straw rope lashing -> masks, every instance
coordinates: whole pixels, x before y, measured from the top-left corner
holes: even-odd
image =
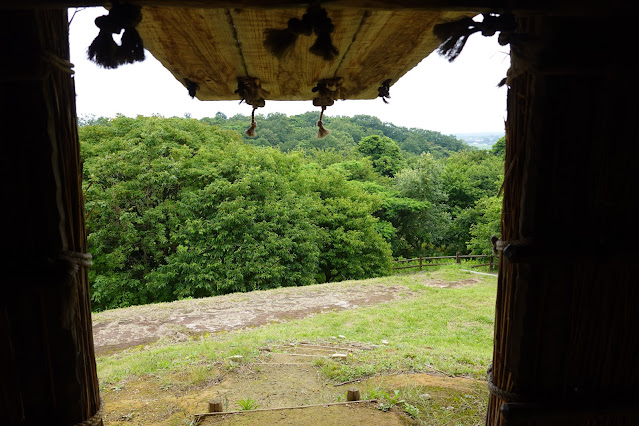
[[[498,251],[504,251],[508,246],[517,247],[529,246],[533,244],[533,240],[528,238],[513,240],[504,241],[495,236],[491,237],[491,243],[493,247],[493,253],[496,255]]]
[[[522,394],[510,391],[505,390],[499,387],[494,383],[493,376],[493,365],[491,364],[487,371],[487,386],[491,394],[496,396],[502,400],[508,402],[522,402],[527,400]]]
[[[87,419],[72,426],[103,426],[103,420],[102,418],[103,414],[103,401],[101,397],[99,400],[99,405],[97,410],[94,415]]]
[[[81,268],[88,268],[92,266],[92,258],[91,254],[72,251],[61,251],[55,254],[40,256],[32,256],[27,259],[19,258],[5,260],[14,266],[15,272],[29,270],[29,280],[33,285],[12,288],[12,291],[23,292],[27,292],[41,288],[45,283],[67,286],[71,284]]]
[[[70,75],[72,75],[76,72],[73,70],[74,64],[67,60],[60,57],[56,55],[51,52],[46,51],[42,53],[41,57],[43,61],[51,65],[57,69],[61,71]]]
[[[48,78],[52,67],[67,74],[71,75],[75,74],[74,68],[74,64],[67,60],[62,58],[52,52],[46,51],[40,54],[41,61],[50,66],[31,73],[24,73],[16,74],[4,73],[0,74],[0,81],[28,81],[43,80]]]

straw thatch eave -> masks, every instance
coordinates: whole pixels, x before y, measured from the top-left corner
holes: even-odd
[[[633,12],[634,4],[621,0],[613,0],[607,1],[604,8],[601,1],[587,0],[545,0],[541,1],[531,0],[510,1],[506,0],[356,0],[329,0],[321,2],[324,7],[335,9],[404,10],[457,11],[464,11],[471,10],[479,12],[502,11],[506,10],[517,13],[527,14],[586,16],[618,15]],[[208,8],[240,8],[263,9],[299,8],[306,7],[310,2],[295,0],[135,0],[136,5],[152,7]],[[15,0],[3,2],[2,8],[10,9],[57,8],[87,7],[96,6],[110,6],[111,2],[107,0]]]
[[[437,48],[440,43],[433,34],[432,27],[439,22],[456,19],[464,15],[454,12],[376,11],[336,9],[330,10],[330,16],[335,26],[332,40],[339,53],[335,59],[327,61],[308,52],[316,37],[299,37],[291,53],[283,58],[274,57],[264,46],[264,32],[270,28],[286,28],[288,19],[302,16],[305,9],[281,9],[269,10],[142,8],[143,20],[138,29],[148,50],[184,85],[189,81],[197,84],[196,97],[201,100],[237,100],[238,77],[252,77],[258,80],[266,100],[310,100],[318,96],[312,90],[321,79],[337,79],[340,90],[335,99],[375,99],[382,82],[391,79],[391,85]]]

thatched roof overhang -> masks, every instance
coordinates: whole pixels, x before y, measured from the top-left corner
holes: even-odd
[[[354,9],[384,10],[474,11],[478,12],[501,11],[508,11],[525,14],[562,15],[581,16],[587,15],[596,16],[630,13],[634,7],[633,3],[621,0],[608,0],[604,5],[601,1],[589,0],[518,0],[514,1],[504,0],[326,0],[321,2],[324,7],[335,9],[339,8]],[[262,9],[305,8],[310,2],[296,0],[136,0],[135,3],[144,7],[214,8],[239,8]],[[51,8],[70,7],[110,6],[112,2],[103,0],[16,0],[3,2],[2,8],[13,9]]]
[[[139,0],[130,2],[142,7],[142,21],[137,27],[146,47],[190,93],[201,100],[236,100],[244,98],[238,93],[240,80],[247,79],[256,85],[257,99],[274,100],[316,100],[318,81],[330,81],[330,96],[334,99],[373,99],[379,96],[385,83],[387,89],[438,47],[441,42],[433,33],[433,26],[486,11],[538,10],[547,14],[549,10],[591,13],[595,10],[594,2],[556,1],[531,2],[519,1],[516,7],[504,1],[472,0],[399,0],[395,1],[369,0],[337,0],[321,2],[334,26],[331,38],[337,54],[328,61],[309,52],[316,40],[315,36],[299,36],[288,54],[276,58],[264,44],[268,30],[286,29],[290,18],[302,18],[308,6],[307,2],[279,0],[183,0]],[[91,0],[24,0],[18,7],[38,7],[110,5],[110,2]],[[608,11],[615,9],[614,3],[606,6]]]
[[[433,34],[432,28],[436,23],[456,19],[463,15],[457,12],[401,11],[375,11],[351,9],[330,9],[328,13],[335,27],[331,40],[339,53],[329,61],[308,52],[317,38],[313,36],[299,36],[290,53],[279,59],[263,46],[267,29],[286,29],[289,18],[301,18],[306,9],[188,9],[157,7],[146,7],[142,9],[143,20],[138,29],[147,49],[185,86],[190,82],[197,83],[196,97],[201,100],[237,100],[238,78],[251,77],[256,79],[266,100],[311,100],[318,95],[312,90],[320,80],[334,79],[335,99],[374,99],[379,95],[378,89],[384,81],[390,80],[391,85],[437,48],[440,42]]]

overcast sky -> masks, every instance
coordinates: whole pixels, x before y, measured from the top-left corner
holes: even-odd
[[[489,38],[476,34],[471,36],[462,54],[451,64],[434,52],[391,87],[389,104],[384,104],[381,99],[369,100],[343,100],[328,108],[325,114],[348,116],[367,114],[399,126],[424,128],[450,134],[490,132],[503,134],[506,115],[506,87],[497,88],[497,84],[506,74],[509,64],[508,47],[499,46],[496,36]],[[74,64],[78,116],[89,115],[112,117],[119,113],[129,116],[160,114],[165,117],[190,115],[195,118],[212,117],[219,111],[229,116],[239,113],[250,116],[251,106],[233,101],[202,101],[191,99],[183,85],[148,52],[145,62],[126,65],[114,70],[104,70],[86,59],[86,50],[99,31],[93,22],[96,17],[108,13],[102,8],[88,8],[77,11],[70,25],[71,60]],[[266,106],[256,111],[265,115],[272,112],[280,112],[291,115],[320,110],[309,101],[267,101]],[[73,16],[73,10],[69,10],[69,17]]]

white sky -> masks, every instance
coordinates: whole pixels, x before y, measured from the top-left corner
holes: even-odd
[[[489,38],[476,34],[471,36],[461,55],[451,64],[435,52],[391,86],[389,104],[384,104],[381,99],[339,101],[325,111],[327,116],[364,114],[378,117],[382,121],[400,126],[421,128],[451,134],[488,132],[503,133],[506,116],[506,87],[497,88],[497,84],[505,75],[510,63],[508,47],[499,46],[496,36]],[[132,117],[139,115],[183,116],[187,113],[195,118],[212,117],[219,111],[229,116],[238,114],[250,115],[250,106],[233,101],[200,101],[189,96],[186,89],[148,51],[144,62],[126,65],[114,70],[102,69],[87,59],[86,50],[99,31],[93,22],[96,17],[107,13],[104,8],[90,8],[77,11],[70,25],[71,62],[75,65],[75,78],[78,116],[89,115],[112,117],[119,113]],[[267,101],[265,106],[256,112],[263,114],[278,112],[294,115],[309,111],[320,111],[309,101]],[[73,10],[69,10],[69,17],[73,16]]]

